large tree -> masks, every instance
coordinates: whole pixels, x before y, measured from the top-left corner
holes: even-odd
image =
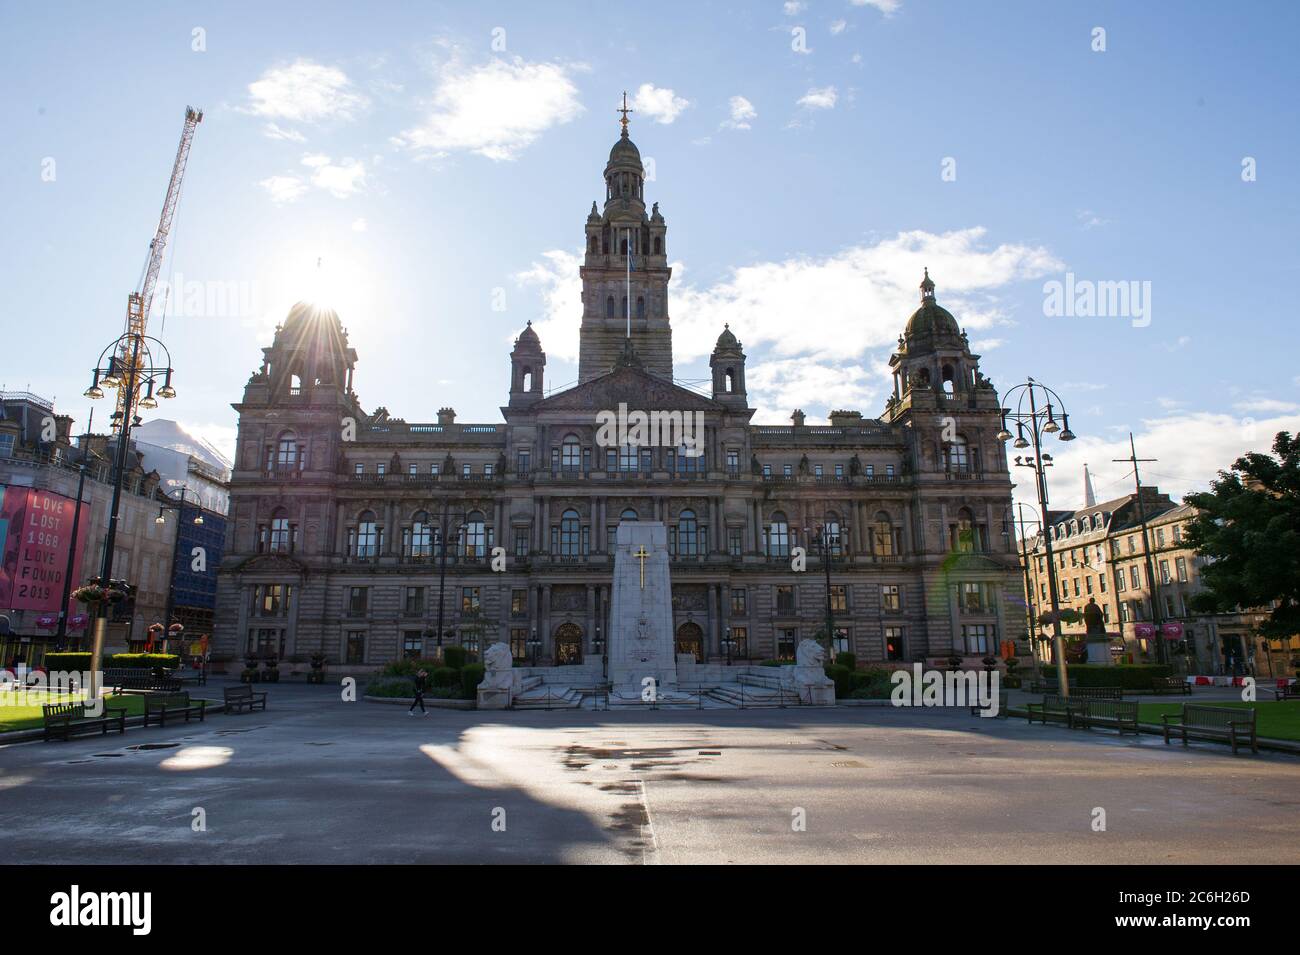
[[[1205,589],[1192,599],[1194,609],[1204,612],[1229,612],[1238,608],[1262,608],[1278,602],[1261,630],[1267,637],[1287,637],[1300,631],[1300,438],[1281,431],[1273,441],[1273,455],[1255,452],[1239,457],[1228,472],[1220,471],[1209,492],[1189,494],[1184,500],[1200,512],[1189,527],[1188,542],[1207,560],[1201,571]]]

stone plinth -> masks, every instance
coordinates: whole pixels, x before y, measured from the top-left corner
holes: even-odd
[[[624,521],[617,528],[612,591],[609,640],[609,680],[616,685],[631,684],[639,689],[646,677],[653,677],[659,690],[673,689],[678,685],[672,628],[671,591],[666,526],[660,522]]]

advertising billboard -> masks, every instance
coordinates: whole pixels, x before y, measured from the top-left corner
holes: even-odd
[[[75,500],[43,489],[0,485],[0,540],[3,544],[3,559],[0,563],[0,609],[58,613],[63,593],[74,520]],[[71,575],[74,588],[80,581],[82,548],[77,546]],[[79,533],[83,535],[90,530],[90,506],[83,500]]]

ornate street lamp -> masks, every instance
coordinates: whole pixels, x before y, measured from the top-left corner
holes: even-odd
[[[95,400],[104,396],[103,385],[118,392],[118,411],[113,417],[118,438],[115,453],[113,491],[100,575],[101,587],[108,588],[112,573],[120,507],[131,429],[138,420],[134,414],[136,407],[150,408],[158,406],[153,397],[157,382],[163,382],[157,390],[158,397],[171,398],[177,394],[171,384],[173,372],[169,351],[160,340],[136,331],[127,331],[103,349],[93,372],[92,384],[84,394]],[[98,674],[101,669],[103,648],[108,626],[107,601],[100,603],[94,625],[92,651],[92,693],[98,694]]]
[[[835,637],[832,599],[831,566],[834,556],[834,552],[841,540],[847,539],[848,529],[844,524],[834,535],[826,524],[816,525],[816,539],[824,570],[825,580],[825,622],[827,637],[827,661],[832,664],[835,659]],[[804,527],[805,538],[811,542],[814,538],[811,529]]]
[[[1048,577],[1054,630],[1054,647],[1061,695],[1068,698],[1069,693],[1063,634],[1059,617],[1059,595],[1048,520],[1048,498],[1045,469],[1053,465],[1052,456],[1041,450],[1043,434],[1057,434],[1060,441],[1071,441],[1076,437],[1070,429],[1063,401],[1054,391],[1031,377],[1024,383],[1013,386],[1002,397],[1002,426],[996,437],[1005,443],[1013,438],[1007,423],[1015,424],[1017,432],[1013,446],[1019,449],[1032,447],[1034,454],[1028,457],[1017,455],[1014,459],[1015,466],[1030,468],[1035,474]]]

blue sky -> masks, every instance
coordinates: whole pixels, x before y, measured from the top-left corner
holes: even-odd
[[[299,297],[334,303],[360,352],[356,383],[362,402],[416,422],[451,404],[462,420],[496,421],[506,393],[510,341],[529,318],[540,328],[552,385],[575,379],[577,260],[584,222],[618,129],[614,108],[624,88],[636,100],[631,133],[656,173],[646,192],[667,218],[678,378],[705,378],[708,348],[726,320],[746,345],[757,420],[782,421],[798,406],[814,420],[839,405],[879,415],[890,383],[883,364],[914,305],[922,266],[929,266],[943,303],[967,326],[985,372],[1002,389],[1032,373],[1063,394],[1080,440],[1059,454],[1053,505],[1077,503],[1086,460],[1102,498],[1124,492],[1128,429],[1162,488],[1182,494],[1281,427],[1300,430],[1300,398],[1287,293],[1296,284],[1297,4],[819,2],[775,3],[549,4],[5,4],[0,10],[0,187],[7,228],[0,230],[0,277],[8,302],[0,381],[7,390],[31,388],[84,422],[88,368],[119,328],[153,233],[187,103],[204,108],[164,275],[199,285],[201,305],[178,293],[150,324],[172,349],[181,397],[157,410],[231,449],[236,402],[276,323]],[[1046,316],[1044,282],[1077,280],[1150,282],[1150,319]],[[236,287],[244,297],[211,315],[206,295]]]

